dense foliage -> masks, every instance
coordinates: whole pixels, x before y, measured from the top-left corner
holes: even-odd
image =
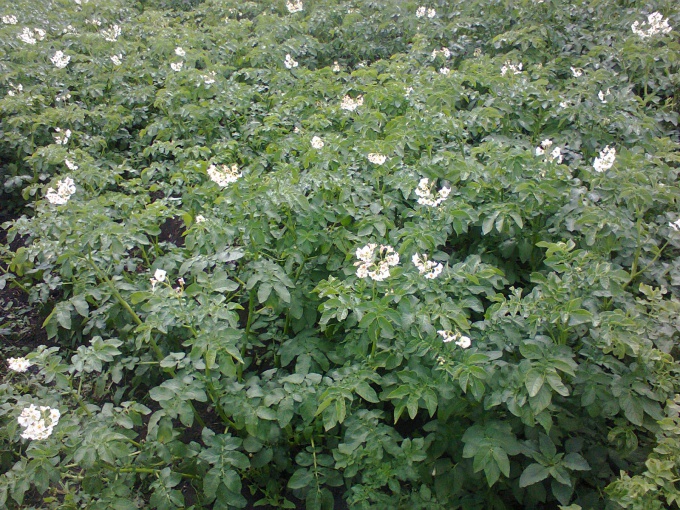
[[[304,508],[513,509],[656,509],[676,507],[680,498],[680,391],[677,341],[680,336],[680,197],[676,93],[680,82],[680,10],[674,1],[441,0],[422,5],[400,0],[275,2],[20,0],[2,6],[0,30],[0,201],[15,217],[7,222],[0,287],[20,289],[44,315],[47,345],[2,351],[7,360],[0,377],[0,506],[11,508]]]

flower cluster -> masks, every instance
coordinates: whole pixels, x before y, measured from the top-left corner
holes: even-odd
[[[122,54],[119,53],[119,54],[111,56],[110,59],[115,66],[118,66],[122,64]]]
[[[583,74],[583,69],[579,68],[570,67],[571,73],[572,71],[573,77],[577,78],[582,76]]]
[[[203,80],[205,85],[210,85],[215,83],[215,79],[216,73],[215,71],[211,71],[206,75],[200,75]]]
[[[427,259],[427,255],[420,255],[417,253],[413,255],[412,260],[413,264],[418,268],[419,272],[423,276],[428,279],[433,279],[439,276],[443,269],[443,265]]]
[[[186,54],[185,50],[181,47],[176,47],[174,51],[177,56],[184,57]]]
[[[200,223],[204,223],[206,220],[206,218],[202,215],[197,215],[195,218],[195,223],[200,224]]]
[[[64,102],[71,98],[71,97],[70,93],[65,93],[55,96],[55,101],[58,102]],[[69,134],[70,136],[70,131]]]
[[[653,13],[648,15],[648,21],[641,24],[637,21],[634,22],[631,27],[633,33],[644,39],[660,33],[665,34],[669,33],[672,29],[668,22],[668,19],[664,19],[662,15],[658,12]]]
[[[68,142],[72,133],[70,129],[66,129],[62,135],[62,131],[61,128],[55,128],[56,133],[59,133],[54,135],[55,141],[56,144],[61,145],[66,145]]]
[[[355,111],[358,107],[363,105],[363,96],[359,95],[356,99],[352,99],[349,95],[345,95],[341,103],[340,108],[344,110]]]
[[[501,68],[501,76],[505,76],[508,71],[512,71],[511,72],[516,75],[521,74],[523,67],[523,65],[524,64],[520,63],[516,65],[511,62],[508,59]]]
[[[41,440],[48,438],[52,433],[54,428],[57,424],[61,415],[58,409],[53,409],[47,406],[40,406],[40,408],[32,404],[28,408],[24,408],[18,419],[18,424],[25,428],[20,437],[27,439]]]
[[[171,63],[170,66],[172,69],[172,70],[177,72],[181,71],[181,70],[183,66],[183,62],[179,61],[181,62]]]
[[[77,165],[69,160],[70,159],[65,158],[64,162],[68,169],[72,171],[78,170],[78,165]]]
[[[94,26],[101,26],[101,22],[99,19],[93,18],[94,19],[89,19],[84,22],[87,24],[91,24]]]
[[[106,41],[115,42],[122,32],[120,27],[117,25],[113,25],[108,29],[102,30],[101,33],[105,38]]]
[[[615,162],[616,152],[615,148],[611,148],[607,146],[599,153],[599,157],[596,157],[593,163],[594,170],[601,173],[604,172],[611,168]]]
[[[433,18],[437,15],[435,9],[431,8],[427,8],[423,6],[420,6],[416,11],[416,16],[417,18],[421,18],[427,15],[428,18]]]
[[[337,61],[334,61],[333,65],[331,68],[332,71],[337,73],[338,72],[342,71],[341,70],[340,66]]]
[[[471,344],[471,340],[469,337],[465,336],[460,333],[454,333],[449,330],[438,330],[437,333],[442,337],[444,342],[448,343],[455,340],[455,344],[464,349],[470,348]]]
[[[8,358],[7,362],[10,369],[17,372],[26,372],[31,365],[32,365],[30,361],[25,358],[22,357],[18,358]]]
[[[284,64],[287,69],[291,69],[297,67],[298,67],[298,62],[293,59],[290,54],[286,54],[285,61],[284,59]]]
[[[2,22],[5,24],[13,25],[17,24],[18,21],[15,15],[6,15],[2,17]]]
[[[285,4],[287,8],[290,13],[294,13],[299,12],[303,10],[303,5],[301,0],[296,0],[293,2],[289,1]]]
[[[58,68],[65,68],[69,63],[71,58],[70,56],[66,56],[63,52],[59,50],[55,54],[51,59],[52,63]]]
[[[443,75],[447,75],[450,73],[450,69],[446,67],[443,67],[439,69],[439,73]]]
[[[156,269],[154,276],[150,278],[150,282],[152,286],[152,290],[155,290],[155,286],[159,283],[160,283],[166,280],[166,278],[167,274],[165,270],[160,269]]]
[[[318,136],[314,136],[311,141],[311,143],[312,147],[316,149],[320,149],[324,147],[324,143],[322,139]]]
[[[370,162],[377,165],[383,165],[388,157],[378,153],[369,153],[367,157]]]
[[[414,91],[413,87],[406,87],[404,88],[405,92],[405,97],[409,97],[411,93],[415,92]]]
[[[67,203],[70,198],[76,191],[74,181],[69,177],[66,178],[57,182],[57,189],[55,192],[54,188],[48,188],[45,198],[51,203],[57,205],[62,205]]]
[[[369,277],[376,281],[382,281],[390,276],[389,268],[399,264],[399,254],[390,245],[380,245],[378,252],[379,260],[375,260],[375,255],[377,244],[371,243],[361,248],[356,249],[356,258],[360,260],[353,265],[357,266],[356,275],[360,278],[364,278]]]
[[[675,231],[680,231],[680,219],[679,219],[674,222],[669,222],[669,226]]]
[[[23,87],[21,84],[15,85],[11,82],[9,82],[10,87],[15,90],[8,90],[7,95],[11,97],[17,95],[17,93],[21,93],[23,91]]]
[[[610,89],[607,89],[606,93],[601,90],[598,93],[598,97],[602,103],[607,103],[606,97],[611,95]]]
[[[32,30],[28,27],[24,27],[21,34],[17,36],[20,40],[28,44],[32,45],[36,44],[37,40],[44,40],[46,33],[43,29],[36,28]]]
[[[555,147],[552,151],[548,153],[549,148],[554,144],[551,139],[546,139],[541,142],[540,146],[535,149],[536,156],[540,156],[545,155],[545,162],[551,162],[555,161],[559,164],[561,164],[563,160],[563,157],[561,153],[561,149],[559,147]]]
[[[451,53],[449,49],[445,47],[442,47],[441,50],[436,50],[438,49],[433,50],[432,54],[431,55],[434,60],[436,58],[438,54],[442,54],[446,59],[450,59]]]
[[[229,184],[235,182],[242,176],[242,172],[240,172],[238,167],[235,163],[230,167],[226,165],[221,165],[221,171],[213,163],[207,170],[207,172],[212,181],[216,183],[221,187],[225,187]]]
[[[446,187],[442,187],[437,194],[436,198],[432,191],[428,178],[421,178],[415,192],[418,197],[418,204],[433,207],[437,207],[447,198],[450,193],[451,189]]]

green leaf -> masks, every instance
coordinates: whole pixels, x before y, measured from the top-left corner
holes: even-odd
[[[268,298],[271,293],[272,289],[272,285],[268,283],[264,283],[259,286],[257,294],[259,304],[260,303],[264,303]]]
[[[590,470],[591,469],[588,463],[584,457],[577,453],[569,453],[563,458],[562,465],[571,470],[582,471]]]
[[[508,456],[504,450],[499,447],[494,447],[492,451],[493,457],[500,470],[504,476],[509,477],[510,475],[510,464]]]
[[[545,479],[549,476],[549,468],[536,463],[532,463],[524,470],[520,477],[519,484],[520,487],[526,487],[532,485],[541,481]]]
[[[175,392],[166,387],[162,386],[158,386],[151,389],[149,395],[153,400],[158,401],[166,401],[171,399],[175,397]]]
[[[288,482],[287,487],[291,489],[301,489],[307,487],[311,482],[313,478],[313,475],[311,471],[305,468],[300,468],[291,477]]]
[[[530,397],[533,397],[537,395],[544,383],[544,374],[536,369],[530,369],[526,375],[525,381],[525,385]]]
[[[374,389],[365,381],[361,381],[355,388],[356,393],[364,399],[369,402],[374,403],[379,403],[380,401]]]

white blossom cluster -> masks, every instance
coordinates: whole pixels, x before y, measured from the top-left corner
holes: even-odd
[[[120,26],[113,24],[109,29],[105,29],[100,32],[105,38],[105,40],[112,42],[116,42],[117,38],[121,35],[122,32]]]
[[[593,166],[596,171],[601,173],[606,171],[610,169],[613,165],[615,161],[616,154],[616,150],[612,147],[606,146],[601,152],[600,150],[599,157],[594,158]]]
[[[570,67],[573,77],[575,77],[577,78],[582,76],[583,74],[583,69],[579,68]]]
[[[475,57],[480,57],[482,54],[482,50],[480,47],[476,47],[473,53],[474,58]]]
[[[413,93],[414,90],[413,87],[406,87],[404,88],[405,92],[405,97],[409,97],[411,93]]]
[[[662,15],[658,12],[653,13],[648,15],[648,21],[640,24],[637,20],[631,25],[632,32],[644,39],[660,33],[665,34],[671,32],[672,28],[668,23],[668,19],[664,19]]]
[[[71,98],[71,97],[70,93],[65,93],[55,96],[55,101],[58,102],[64,102]]]
[[[363,96],[359,95],[356,99],[352,99],[349,95],[345,95],[341,103],[340,108],[344,110],[355,111],[358,107],[363,105]]]
[[[155,286],[159,283],[160,283],[166,280],[166,278],[167,274],[165,270],[160,269],[156,269],[154,276],[150,278],[150,282],[152,286],[152,290],[155,290]]]
[[[376,261],[376,250],[377,246],[374,242],[356,250],[356,258],[360,260],[353,265],[357,266],[356,275],[360,278],[365,278],[369,277],[376,281],[382,281],[386,279],[390,276],[389,268],[399,264],[399,254],[390,245],[380,245],[378,252],[379,257]]]
[[[439,276],[443,269],[443,265],[427,259],[427,255],[420,255],[417,253],[412,256],[412,261],[414,265],[418,268],[419,272],[423,276],[428,279],[433,279]]]
[[[285,4],[287,8],[290,13],[294,13],[299,12],[303,10],[303,4],[301,0],[296,0],[293,2],[289,1]]]
[[[311,141],[312,148],[319,149],[323,148],[325,144],[321,138],[317,136],[314,136]]]
[[[416,16],[417,18],[421,18],[426,16],[431,19],[435,17],[436,13],[435,9],[431,8],[427,8],[424,6],[420,6],[416,11]]]
[[[454,333],[449,330],[438,330],[437,333],[442,337],[444,342],[448,343],[455,340],[455,344],[464,349],[470,348],[471,344],[471,340],[469,337],[465,336],[460,333]]]
[[[9,82],[10,88],[11,86],[13,90],[8,90],[7,95],[11,97],[15,96],[23,91],[23,87],[21,84],[15,85],[11,82]]]
[[[184,57],[186,54],[185,50],[181,47],[176,47],[174,51],[174,52],[177,56]]]
[[[207,172],[212,181],[216,183],[221,187],[225,187],[229,184],[235,182],[242,176],[242,172],[240,172],[238,167],[235,163],[230,167],[227,165],[221,165],[221,171],[216,165],[212,164],[207,170]]]
[[[176,72],[182,71],[181,70],[183,66],[183,62],[179,61],[181,62],[171,63],[170,65],[171,69]]]
[[[42,440],[48,438],[52,433],[54,428],[57,424],[61,415],[58,409],[54,409],[47,406],[42,406],[38,407],[32,404],[28,408],[24,408],[17,421],[25,429],[20,436],[26,439]]]
[[[10,369],[17,372],[26,372],[30,366],[32,366],[31,362],[25,358],[21,357],[17,358],[7,358],[7,362]]]
[[[61,128],[55,128],[55,130],[57,134],[54,134],[55,142],[56,144],[61,145],[66,145],[68,142],[72,133],[70,129],[66,129],[66,130],[62,132]]]
[[[548,151],[553,144],[552,140],[546,139],[541,142],[540,146],[535,149],[536,156],[540,156],[545,155],[545,162],[551,162],[555,161],[559,164],[561,164],[563,160],[560,147],[555,147],[552,151],[548,152]]]
[[[60,50],[55,52],[55,55],[51,59],[52,63],[58,68],[64,68],[69,64],[71,57],[66,55]]]
[[[451,53],[449,49],[445,47],[442,47],[441,50],[436,50],[438,49],[433,50],[431,56],[434,60],[436,58],[438,54],[442,54],[446,59],[450,59]]]
[[[285,61],[284,59],[284,64],[287,69],[291,69],[297,67],[298,67],[298,62],[293,59],[290,54],[286,54]]]
[[[669,222],[669,226],[675,231],[680,231],[680,218],[674,222]]]
[[[21,34],[17,36],[20,40],[28,44],[34,45],[38,40],[42,41],[45,37],[46,33],[43,29],[36,28],[32,30],[28,27],[24,27]]]
[[[215,83],[215,79],[216,73],[215,71],[210,71],[209,73],[205,75],[201,75],[201,79],[202,78],[205,85],[210,85]]]
[[[200,223],[204,223],[206,220],[206,218],[202,215],[197,215],[195,218],[195,223],[200,224]]]
[[[70,24],[62,30],[63,35],[64,34],[68,34],[77,35],[77,30]]]
[[[110,59],[115,66],[120,66],[122,63],[122,54],[119,53],[119,54],[111,56]]]
[[[501,68],[501,76],[505,76],[508,71],[510,71],[516,75],[522,73],[523,65],[522,63],[514,64],[509,60],[504,63],[504,64]]]
[[[443,75],[449,75],[450,73],[450,69],[446,67],[443,67],[439,69],[439,73]]]
[[[332,71],[337,73],[341,71],[341,69],[337,61],[334,61],[334,63],[332,67],[331,68]]]
[[[98,19],[94,18],[85,21],[86,24],[91,24],[94,26],[101,26],[102,22]]]
[[[437,194],[436,198],[432,191],[432,187],[429,183],[429,178],[421,178],[415,192],[418,197],[418,204],[433,207],[437,207],[447,198],[450,193],[451,189],[446,187],[442,187]]]
[[[15,15],[6,15],[2,17],[2,21],[4,24],[13,25],[17,24],[18,21]]]
[[[383,165],[385,162],[387,158],[386,156],[378,153],[369,153],[367,157],[370,162],[377,165]]]
[[[78,170],[79,166],[69,160],[70,159],[65,158],[64,162],[68,169],[72,171]]]
[[[66,178],[57,182],[57,189],[55,192],[54,188],[48,188],[45,198],[51,203],[57,205],[65,205],[71,197],[76,191],[74,180],[67,176]]]
[[[606,97],[610,96],[611,94],[610,89],[607,89],[606,93],[601,90],[598,93],[598,97],[602,103],[607,103]]]

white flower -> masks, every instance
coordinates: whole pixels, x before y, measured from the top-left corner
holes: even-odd
[[[41,41],[45,38],[46,32],[43,30],[38,28],[34,28],[34,32],[37,39]]]
[[[473,56],[476,57],[480,57],[482,54],[482,49],[478,47],[477,49],[476,47],[473,53]]]
[[[320,149],[324,147],[324,143],[322,139],[318,136],[314,136],[311,141],[311,143],[312,147],[316,149]]]
[[[207,172],[212,181],[216,183],[221,187],[225,187],[229,184],[237,181],[242,176],[242,172],[240,172],[238,166],[234,163],[230,168],[226,165],[221,165],[221,171],[212,163],[207,170]]]
[[[71,57],[66,55],[61,51],[56,51],[55,55],[51,59],[52,63],[58,68],[65,68],[70,61]]]
[[[599,153],[599,157],[596,157],[593,163],[593,166],[596,171],[601,173],[606,171],[612,167],[615,161],[616,154],[616,150],[612,147],[607,146]]]
[[[433,279],[439,276],[443,269],[443,265],[427,259],[427,255],[420,255],[417,253],[413,255],[412,260],[413,264],[418,268],[420,274],[429,279]]]
[[[84,21],[87,24],[91,24],[95,26],[101,26],[101,22],[99,19],[93,18],[94,19]]]
[[[429,18],[433,18],[436,16],[436,12],[435,9],[431,8],[430,8],[428,9],[427,10],[427,17]]]
[[[509,71],[516,75],[521,73],[523,68],[523,64],[521,63],[520,63],[516,65],[514,64],[509,60],[504,63],[504,64],[501,68],[501,76],[505,76],[505,74]]]
[[[183,66],[183,62],[178,62],[176,63],[171,63],[170,66],[171,67],[173,71],[179,72],[182,68]]]
[[[20,84],[16,85],[11,82],[9,82],[10,88],[11,86],[13,90],[9,90],[7,93],[8,96],[15,96],[23,91],[23,86]]]
[[[632,24],[631,28],[634,33],[643,39],[653,36],[660,33],[665,34],[669,33],[672,29],[668,22],[668,19],[664,19],[662,15],[658,12],[653,13],[648,15],[648,21],[641,24],[637,21]],[[645,29],[646,25],[649,27]]]
[[[122,64],[122,54],[118,54],[110,57],[110,59],[115,66],[118,66]]]
[[[438,330],[437,333],[442,337],[444,342],[448,343],[455,340],[455,344],[464,349],[470,348],[471,344],[471,340],[468,336],[464,336],[460,333],[454,333],[449,330]]]
[[[159,282],[161,282],[165,280],[167,275],[167,271],[160,269],[156,269],[154,274],[154,278]]]
[[[62,131],[60,128],[55,128],[56,133],[60,133],[54,135],[56,145],[57,144],[62,145],[66,145],[68,142],[72,133],[70,129],[66,129],[61,135]]]
[[[215,83],[215,79],[216,73],[215,71],[212,71],[206,75],[201,75],[205,85],[211,85],[211,84]]]
[[[370,243],[362,248],[358,248],[355,254],[356,258],[363,262],[371,262],[373,257],[374,252],[377,245],[373,243]]]
[[[331,69],[333,72],[337,72],[336,73],[341,71],[341,69],[337,61],[334,61],[334,63]]]
[[[378,153],[371,153],[369,154],[368,155],[368,160],[372,163],[376,164],[377,165],[383,165],[385,162],[387,158],[383,155]]]
[[[598,97],[602,103],[607,103],[606,97],[611,95],[610,89],[607,89],[606,93],[604,93],[601,89],[598,93]]]
[[[64,161],[65,164],[69,170],[74,171],[79,169],[78,165],[77,165],[66,158]]]
[[[390,276],[389,268],[399,264],[399,256],[392,246],[385,245],[381,245],[378,252],[381,258],[374,261],[377,244],[371,243],[361,248],[356,249],[356,257],[360,260],[353,265],[357,266],[356,275],[362,279],[368,277],[376,281],[383,281]]]
[[[37,42],[30,28],[26,27],[24,27],[21,34],[17,36],[20,40],[28,44],[34,45]]]
[[[70,93],[62,93],[64,94],[60,94],[55,97],[55,101],[60,102],[64,101],[64,102],[71,98],[71,97]]]
[[[297,67],[298,67],[298,62],[293,59],[290,54],[286,54],[286,57],[284,61],[284,64],[286,68],[291,69]]]
[[[426,13],[426,9],[424,6],[420,6],[416,11],[416,17],[419,18],[424,17]]]
[[[5,24],[13,25],[17,24],[18,21],[15,15],[7,15],[2,17],[2,22]]]
[[[552,140],[546,139],[541,142],[540,146],[535,149],[536,156],[545,155],[544,161],[549,162],[555,161],[559,164],[561,164],[563,160],[563,157],[561,153],[561,149],[559,147],[555,147],[550,153],[547,153],[548,150],[553,144]]]
[[[303,5],[301,0],[297,0],[293,2],[289,1],[285,4],[287,8],[290,13],[295,13],[303,10]]]
[[[184,51],[182,47],[176,47],[174,51],[177,56],[184,57],[186,54],[185,49]]]
[[[450,69],[446,67],[443,67],[439,69],[439,73],[443,75],[447,75],[450,73]]]
[[[48,438],[52,433],[54,428],[57,424],[61,415],[59,411],[46,406],[40,406],[40,408],[32,404],[28,408],[24,408],[17,420],[20,425],[25,428],[21,436],[26,439],[40,440]]]
[[[560,108],[565,108],[569,107],[569,103],[565,101],[559,103]]]
[[[669,226],[675,231],[680,231],[680,218],[674,222],[669,222]]]
[[[26,372],[32,364],[30,361],[25,358],[21,357],[19,358],[7,358],[7,362],[10,369],[17,372]]]
[[[195,223],[200,224],[200,223],[204,223],[206,220],[206,218],[202,215],[197,215],[195,218]]]
[[[355,111],[359,106],[363,105],[363,96],[359,95],[356,99],[352,99],[349,95],[345,95],[341,103],[340,108],[344,110]]]
[[[408,97],[409,97],[412,92],[414,91],[413,87],[405,87],[405,96]]]
[[[579,68],[570,67],[572,73],[574,77],[581,77],[583,73],[583,69]]]
[[[117,25],[113,25],[108,29],[102,30],[101,33],[105,38],[106,41],[115,42],[122,32],[120,27]]]
[[[428,178],[421,178],[418,185],[414,193],[419,197],[418,204],[433,207],[437,207],[447,198],[450,193],[451,189],[446,187],[439,190],[436,199],[431,189]]]
[[[66,178],[57,182],[57,188],[56,192],[53,188],[48,188],[45,198],[51,203],[57,205],[62,205],[67,203],[70,198],[76,191],[74,181],[69,177]]]

